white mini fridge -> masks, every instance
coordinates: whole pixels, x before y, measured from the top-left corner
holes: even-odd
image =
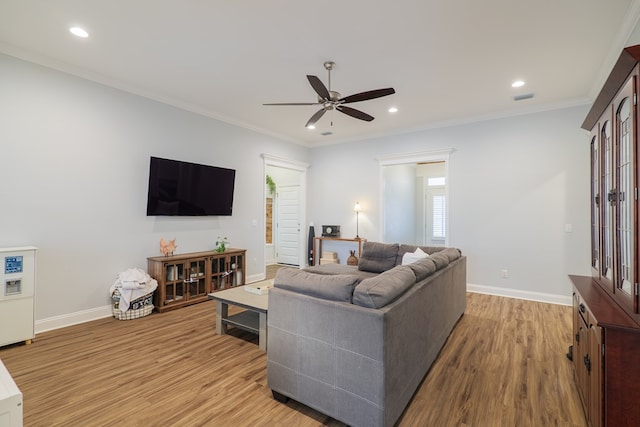
[[[30,343],[35,336],[35,277],[36,255],[37,247],[14,247],[12,248],[0,248],[0,326],[0,346],[21,342]]]
[[[23,400],[23,396],[5,367],[0,359],[0,426],[5,427],[23,427],[23,410],[22,406]]]

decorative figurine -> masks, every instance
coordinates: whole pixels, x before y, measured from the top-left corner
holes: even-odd
[[[347,260],[347,265],[352,266],[357,266],[358,264],[358,259],[355,255],[355,250],[350,250],[350,255]]]
[[[175,243],[175,237],[174,239],[167,242],[162,239],[161,237],[160,242],[160,247],[161,253],[165,256],[172,256],[177,246]]]

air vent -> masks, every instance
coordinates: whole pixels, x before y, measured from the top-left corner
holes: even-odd
[[[333,134],[331,131],[325,131],[327,132],[322,132],[321,135],[324,136],[329,136]]]
[[[534,94],[533,93],[529,93],[527,94],[517,95],[513,97],[514,101],[518,101],[533,98],[534,96]]]

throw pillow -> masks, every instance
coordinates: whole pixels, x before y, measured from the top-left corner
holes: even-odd
[[[402,261],[402,265],[407,265],[415,262],[421,259],[428,257],[429,255],[422,250],[422,249],[418,247],[414,252],[408,252],[403,255]]]

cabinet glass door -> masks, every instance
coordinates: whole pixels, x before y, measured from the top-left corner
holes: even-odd
[[[591,177],[592,181],[591,186],[591,237],[592,257],[591,262],[592,268],[596,271],[595,275],[599,277],[600,265],[600,197],[599,179],[600,175],[599,160],[599,146],[596,131],[591,140]]]
[[[229,286],[238,286],[243,284],[243,275],[244,273],[243,268],[244,262],[243,264],[244,258],[242,254],[234,255],[229,257],[229,269],[231,272],[229,279]]]
[[[609,289],[613,279],[613,253],[614,243],[613,222],[615,218],[614,212],[615,206],[615,192],[613,172],[613,144],[611,132],[611,122],[608,120],[603,123],[600,135],[602,163],[601,170],[602,176],[601,180],[602,188],[602,194],[604,198],[602,205],[602,220],[601,224],[602,236],[602,273],[601,277]]]
[[[189,293],[189,297],[191,298],[199,296],[205,296],[207,292],[205,284],[206,284],[205,269],[205,263],[204,259],[199,259],[190,261],[188,267],[189,277],[185,279],[185,282],[188,283]]]
[[[212,292],[226,288],[226,279],[229,273],[227,269],[226,262],[226,257],[221,256],[211,258],[211,290]]]
[[[632,107],[630,97],[625,97],[617,103],[616,116],[616,163],[617,193],[616,198],[617,228],[616,232],[617,244],[616,286],[614,292],[621,294],[620,297],[633,307],[632,303],[634,276],[634,245],[635,179],[633,166],[635,149],[632,135],[633,123],[631,111]],[[622,94],[627,94],[625,89]]]
[[[164,304],[169,304],[178,302],[184,300],[185,294],[185,288],[184,284],[185,274],[185,265],[181,263],[169,263],[165,265],[165,299]]]

